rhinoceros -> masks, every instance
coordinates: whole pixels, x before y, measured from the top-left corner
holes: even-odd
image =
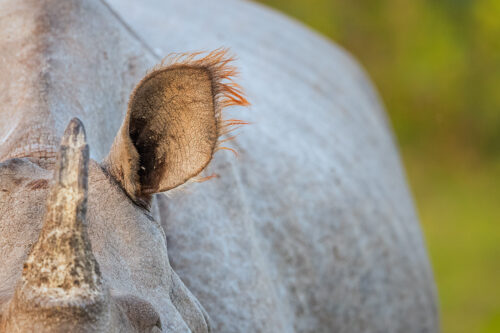
[[[0,0],[0,332],[434,332],[438,330],[436,293],[428,256],[390,126],[378,96],[361,68],[344,50],[284,16],[251,2],[231,0],[206,1],[126,0]],[[231,129],[244,125],[233,140]]]

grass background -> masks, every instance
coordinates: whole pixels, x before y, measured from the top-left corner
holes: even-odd
[[[394,127],[421,220],[437,282],[440,300],[442,332],[500,332],[500,0],[258,0],[295,18],[332,39],[352,53],[368,71],[383,98]]]

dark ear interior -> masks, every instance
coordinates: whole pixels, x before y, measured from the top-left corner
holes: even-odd
[[[224,50],[218,50],[209,54],[204,58],[195,61],[190,55],[182,62],[160,67],[147,75],[136,87],[131,95],[127,114],[104,165],[113,176],[133,199],[141,200],[155,193],[166,191],[182,184],[201,173],[211,160],[220,136],[226,133],[231,125],[242,125],[240,121],[232,120],[225,122],[221,120],[221,110],[226,105],[248,105],[238,86],[229,79],[236,73],[234,68],[227,65],[232,59],[227,57]]]

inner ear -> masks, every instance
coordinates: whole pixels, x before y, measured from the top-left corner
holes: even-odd
[[[184,183],[189,179],[199,174],[211,160],[218,138],[217,117],[214,99],[215,95],[210,71],[204,68],[176,67],[156,71],[145,77],[133,93],[129,105],[129,132],[130,138],[139,155],[139,166],[138,171],[142,194],[149,194],[176,187]]]

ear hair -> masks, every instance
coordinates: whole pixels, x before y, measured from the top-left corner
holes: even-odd
[[[210,52],[203,57],[199,58],[202,54],[207,53],[202,51],[190,53],[172,53],[168,55],[156,66],[150,71],[142,81],[146,80],[152,73],[163,70],[166,68],[171,69],[184,67],[195,68],[199,68],[207,70],[211,78],[212,84],[212,89],[217,127],[218,141],[214,152],[220,149],[227,149],[227,147],[220,147],[220,144],[235,139],[231,137],[221,141],[221,137],[228,134],[243,125],[247,125],[248,122],[237,119],[223,119],[223,111],[226,107],[233,106],[249,106],[250,104],[246,98],[245,94],[239,84],[233,80],[239,75],[237,68],[231,64],[235,61],[235,57],[230,55],[228,48],[220,48]]]
[[[140,203],[148,202],[152,194],[169,190],[190,180],[201,181],[212,177],[199,177],[200,173],[205,169],[215,152],[222,149],[234,151],[230,148],[220,146],[235,137],[220,138],[227,135],[233,130],[248,123],[237,119],[223,119],[223,108],[234,105],[244,106],[249,105],[240,86],[232,80],[237,74],[237,70],[231,64],[234,60],[225,49],[219,49],[206,54],[203,58],[201,52],[194,53],[172,54],[168,56],[145,76],[132,92],[126,117],[104,164],[109,173],[119,182],[131,198]]]

